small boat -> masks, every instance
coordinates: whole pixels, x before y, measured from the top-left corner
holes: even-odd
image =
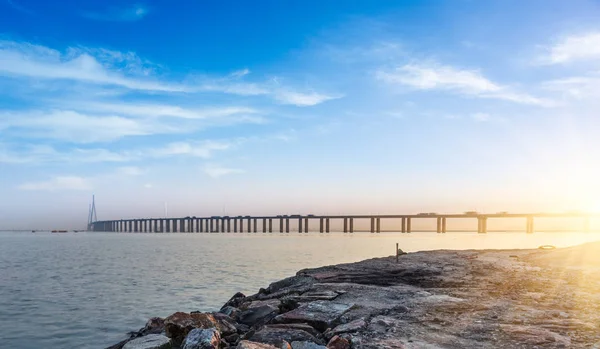
[[[67,233],[67,230],[52,230],[51,233]]]

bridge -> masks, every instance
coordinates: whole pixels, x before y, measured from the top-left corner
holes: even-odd
[[[275,228],[281,233],[290,233],[290,221],[297,221],[297,232],[308,233],[310,223],[318,222],[319,233],[329,233],[331,229],[331,220],[342,221],[344,233],[353,233],[355,220],[370,220],[370,233],[381,233],[381,220],[388,220],[393,219],[400,220],[399,231],[403,233],[411,233],[413,220],[436,220],[436,233],[447,233],[447,219],[476,219],[478,223],[477,233],[487,233],[487,219],[520,218],[524,220],[526,233],[534,233],[534,218],[577,218],[582,220],[584,231],[589,231],[591,218],[600,217],[600,213],[506,213],[506,212],[487,214],[472,212],[462,214],[443,214],[431,213],[388,215],[288,215],[266,216],[238,216],[234,217],[226,216],[194,217],[172,218],[150,218],[100,221],[89,221],[88,231],[119,232],[127,232],[168,233],[172,232],[201,233],[232,233],[255,232],[259,231],[273,233]]]

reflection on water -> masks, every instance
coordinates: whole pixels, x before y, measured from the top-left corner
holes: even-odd
[[[0,336],[4,348],[101,348],[120,340],[127,331],[139,329],[150,316],[166,316],[176,311],[215,310],[237,291],[253,293],[273,281],[293,274],[300,269],[392,255],[397,241],[404,251],[451,249],[535,248],[541,245],[569,246],[600,239],[600,233],[491,233],[485,234],[452,232],[447,234],[425,233],[402,234],[396,233],[318,234],[281,233],[207,234],[131,234],[97,233],[61,234],[0,232]]]

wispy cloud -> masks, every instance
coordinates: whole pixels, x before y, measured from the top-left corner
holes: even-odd
[[[23,183],[17,187],[22,190],[35,191],[51,191],[74,190],[88,190],[93,189],[89,179],[83,177],[73,176],[58,176],[46,181],[32,182]]]
[[[28,15],[34,15],[34,12],[24,7],[18,3],[18,0],[5,0],[5,1],[9,6],[18,11]]]
[[[117,102],[93,102],[67,102],[66,106],[77,108],[79,110],[86,110],[91,112],[112,113],[119,115],[125,115],[142,118],[155,117],[170,117],[188,119],[201,119],[222,118],[237,115],[253,115],[261,112],[255,108],[236,106],[194,107],[182,107],[177,105],[161,104],[142,102],[129,103]],[[61,101],[60,104],[66,104]]]
[[[173,156],[178,156],[183,155],[204,158],[209,158],[216,151],[220,151],[230,149],[234,144],[233,142],[223,141],[202,141],[198,142],[176,142],[168,144],[164,147],[152,150],[149,153],[156,157]]]
[[[561,93],[567,97],[578,99],[583,99],[591,97],[597,99],[600,95],[600,73],[595,72],[587,75],[570,77],[566,78],[547,81],[542,84],[543,88],[552,91]]]
[[[442,90],[475,97],[496,99],[509,101],[524,104],[543,106],[551,106],[553,102],[522,93],[516,92],[508,87],[496,83],[486,78],[478,70],[466,70],[438,64],[408,64],[389,70],[380,70],[376,72],[376,79],[392,85],[400,85],[419,90]]]
[[[104,21],[120,21],[124,22],[129,21],[135,21],[143,19],[149,12],[149,8],[143,5],[139,4],[134,5],[129,7],[112,7],[102,11],[89,11],[81,14],[85,17],[93,20]]]
[[[546,64],[565,64],[578,61],[590,61],[600,59],[600,32],[591,32],[582,34],[567,36],[562,38],[553,45],[546,49],[546,53],[541,57],[540,62]]]
[[[82,47],[70,48],[63,52],[43,46],[11,41],[0,41],[0,76],[34,80],[36,83],[41,80],[58,81],[73,81],[84,84],[126,89],[148,93],[188,94],[211,93],[220,93],[245,96],[267,96],[281,103],[303,107],[312,106],[334,99],[343,97],[343,95],[317,92],[312,89],[300,90],[283,85],[276,79],[255,82],[244,80],[251,73],[247,68],[222,77],[189,77],[181,81],[176,81],[156,74],[157,66],[130,52],[125,53],[103,49],[94,49]],[[32,81],[28,81],[28,86],[35,87]]]
[[[10,112],[0,113],[0,128],[32,138],[55,139],[71,142],[84,143],[104,142],[111,141],[128,136],[138,136],[154,134],[156,132],[150,124],[118,116],[93,116],[71,111],[59,111],[45,112]],[[165,132],[164,128],[159,132]]]
[[[207,174],[209,176],[213,178],[218,178],[226,175],[237,174],[245,173],[245,171],[241,169],[224,167],[216,164],[208,164],[203,167],[203,172]]]
[[[65,53],[42,46],[25,43],[20,43],[9,41],[0,41],[0,75],[41,79],[64,80],[71,80],[97,84],[120,86],[128,89],[137,90],[171,92],[185,92],[189,89],[182,85],[166,83],[154,79],[125,72],[114,65],[117,55],[100,54],[96,57],[91,54],[95,51],[72,48]],[[105,59],[101,62],[99,58]]]

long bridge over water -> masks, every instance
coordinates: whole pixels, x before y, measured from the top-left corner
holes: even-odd
[[[319,233],[329,233],[331,229],[331,220],[342,221],[344,233],[355,233],[354,223],[358,220],[370,220],[370,233],[381,233],[381,220],[388,220],[393,219],[400,220],[399,231],[403,233],[413,233],[412,222],[416,220],[435,220],[437,233],[447,233],[447,219],[476,219],[478,223],[477,233],[487,233],[487,223],[488,219],[520,218],[524,220],[526,233],[534,233],[534,218],[576,218],[582,220],[584,231],[589,231],[591,218],[600,217],[600,213],[497,213],[487,214],[466,212],[462,214],[442,214],[432,213],[418,214],[364,215],[288,215],[266,216],[221,216],[170,218],[151,218],[116,220],[97,221],[89,222],[88,231],[121,232],[127,232],[168,233],[172,232],[201,233],[235,233],[252,232],[256,233],[260,230],[265,233],[273,233],[274,229],[282,233],[290,233],[290,221],[297,221],[297,231],[301,233],[309,233],[309,224],[318,222]]]

